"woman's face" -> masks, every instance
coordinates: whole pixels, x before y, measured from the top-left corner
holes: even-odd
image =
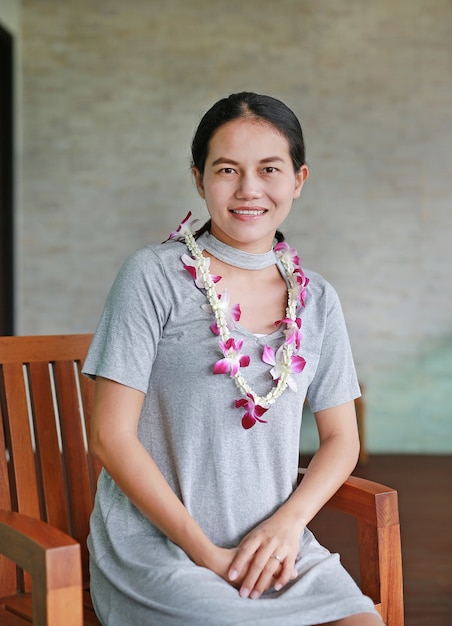
[[[193,170],[199,192],[205,200],[212,222],[211,232],[218,240],[246,251],[255,253],[266,252],[272,247],[275,232],[289,213],[294,199],[299,197],[303,185],[308,175],[307,167],[303,166],[295,173],[290,153],[288,141],[275,127],[263,121],[241,118],[222,125],[211,138],[203,176],[197,169]]]

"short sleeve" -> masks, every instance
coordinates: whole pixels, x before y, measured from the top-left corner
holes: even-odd
[[[85,362],[83,368],[83,373],[91,377],[101,376],[134,388],[146,393],[153,364],[158,346],[170,309],[168,294],[168,284],[163,266],[157,255],[150,246],[138,251],[127,259],[118,274],[110,291]]]

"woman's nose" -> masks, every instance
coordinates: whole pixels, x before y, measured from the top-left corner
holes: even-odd
[[[261,191],[258,177],[251,175],[247,174],[240,177],[238,186],[236,192],[236,197],[242,199],[252,199],[260,197],[262,193]]]

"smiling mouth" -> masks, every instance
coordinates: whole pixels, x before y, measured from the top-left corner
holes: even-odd
[[[232,213],[237,215],[254,216],[262,215],[267,212],[266,210],[262,209],[238,209],[236,210],[231,210]]]

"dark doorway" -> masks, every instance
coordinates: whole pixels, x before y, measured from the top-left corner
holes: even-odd
[[[14,178],[13,163],[13,150],[14,134],[13,130],[14,90],[13,81],[14,45],[12,36],[0,26],[0,335],[14,335],[14,268],[13,201],[13,182]]]

